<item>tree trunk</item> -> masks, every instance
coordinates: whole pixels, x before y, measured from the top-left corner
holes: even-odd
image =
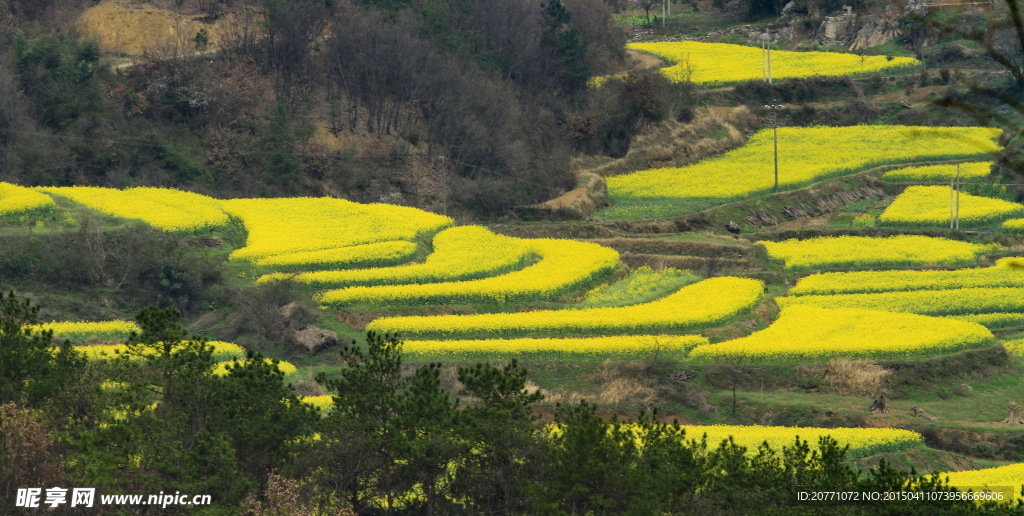
[[[887,402],[884,393],[875,397],[869,411],[873,414],[886,414],[890,412],[886,405]]]
[[[1021,406],[1015,402],[1010,402],[1007,417],[1002,421],[1004,424],[1019,425],[1024,425],[1024,419],[1021,415]]]

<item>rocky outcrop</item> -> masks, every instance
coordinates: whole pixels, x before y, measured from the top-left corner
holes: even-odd
[[[522,216],[532,218],[584,218],[592,213],[609,205],[607,185],[602,177],[594,173],[582,172],[577,177],[578,187],[556,198],[543,203],[519,208],[519,212]]]
[[[330,346],[337,345],[339,341],[337,332],[320,328],[313,326],[309,326],[304,329],[294,332],[291,339],[298,345],[308,350],[310,354],[314,354]]]
[[[828,46],[845,47],[851,50],[858,50],[885,44],[897,38],[901,35],[899,27],[903,14],[901,9],[897,7],[880,14],[868,14],[859,16],[852,13],[845,12],[834,16],[825,17],[815,34],[814,41],[819,44]]]

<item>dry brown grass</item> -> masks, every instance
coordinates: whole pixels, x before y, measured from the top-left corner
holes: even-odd
[[[866,360],[832,359],[825,370],[825,377],[822,383],[824,390],[842,395],[853,396],[871,396],[884,393],[886,381],[891,372],[879,365]]]
[[[597,392],[592,398],[598,403],[604,405],[617,405],[629,401],[639,402],[646,406],[652,405],[657,399],[657,390],[651,386],[650,382],[645,373],[647,365],[643,363],[631,362],[620,362],[607,360],[595,371],[594,376],[599,384]]]

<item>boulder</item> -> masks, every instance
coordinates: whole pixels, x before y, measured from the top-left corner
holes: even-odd
[[[339,344],[338,335],[336,332],[312,326],[293,332],[292,339],[296,345],[300,346],[308,350],[312,355],[330,346]]]

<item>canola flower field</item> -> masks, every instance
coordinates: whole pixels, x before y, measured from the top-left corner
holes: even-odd
[[[50,196],[43,194],[32,189],[5,182],[0,182],[0,220],[17,215],[26,215],[48,210],[53,208],[57,205]]]
[[[782,307],[797,305],[808,305],[826,308],[858,308],[929,315],[966,315],[971,314],[1024,312],[1024,288],[1005,288],[964,288],[937,290],[927,290],[829,295],[808,295],[776,298],[777,303]]]
[[[763,80],[763,57],[761,48],[734,44],[686,41],[670,42],[630,43],[626,47],[658,55],[673,64],[660,70],[670,80],[678,82],[689,81],[700,84],[715,85],[754,80]],[[799,52],[772,50],[772,74],[775,79],[868,74],[879,71],[920,66],[919,60],[907,57],[861,56],[846,53],[824,52]]]
[[[1018,234],[1024,233],[1024,218],[1016,218],[1007,220],[1002,223],[1002,228],[1008,232]]]
[[[522,301],[554,300],[567,293],[587,286],[613,272],[619,265],[619,254],[615,250],[592,243],[553,239],[531,239],[528,244],[532,252],[539,257],[539,261],[520,270],[481,279],[437,283],[367,286],[358,286],[326,291],[316,298],[321,304],[334,308],[358,304],[380,306],[418,304],[503,303]]]
[[[156,228],[170,232],[196,232],[225,226],[229,221],[228,215],[221,210],[217,200],[203,195],[169,188],[140,187],[121,190],[110,188],[74,186],[76,187],[45,187],[37,190],[59,196],[105,214],[122,218],[140,220]]]
[[[123,344],[113,344],[109,345],[97,345],[75,346],[75,349],[80,352],[87,358],[91,360],[98,360],[116,358],[119,354],[123,354],[128,351],[128,347]],[[213,356],[215,360],[222,361],[228,361],[245,356],[245,349],[238,345],[233,343],[218,341],[211,341],[206,343],[212,348]]]
[[[976,492],[984,491],[998,491],[1004,493],[1005,502],[1021,501],[1022,497],[1022,486],[1024,486],[1024,462],[1005,466],[938,474],[939,479],[947,477],[951,486],[964,490],[972,490]]]
[[[236,199],[220,201],[224,211],[240,220],[248,232],[246,246],[233,252],[232,259],[256,262],[267,257],[301,252],[316,251],[395,240],[413,241],[420,235],[432,234],[453,224],[453,219],[413,208],[382,204],[362,204],[335,198],[298,198]]]
[[[764,287],[761,281],[745,278],[719,277],[705,280],[682,288],[670,295],[652,302],[622,307],[550,310],[510,313],[459,315],[386,317],[374,320],[367,326],[368,330],[397,333],[409,338],[442,337],[446,339],[463,338],[482,335],[505,338],[529,335],[583,335],[642,334],[654,331],[688,331],[710,327],[752,309],[761,301]]]
[[[66,339],[75,342],[91,340],[102,341],[125,340],[131,332],[141,332],[141,328],[134,322],[122,320],[113,320],[112,321],[80,322],[56,321],[25,326],[35,332],[49,330],[53,332],[55,339],[62,340]]]
[[[292,274],[280,273],[261,276],[256,283],[261,283],[288,278],[300,283],[320,288],[335,288],[347,286],[360,286],[434,283],[469,280],[502,274],[523,267],[534,254],[528,240],[498,235],[481,226],[460,226],[446,229],[436,234],[433,240],[433,250],[422,263],[412,264],[400,267],[378,267],[362,269],[327,271]]]
[[[401,264],[410,261],[415,257],[418,247],[414,242],[400,240],[389,240],[380,242],[311,251],[304,251],[267,256],[256,260],[254,264],[259,271],[287,271],[292,270],[297,272],[366,267],[384,267]]]
[[[994,142],[999,135],[998,129],[978,127],[862,126],[845,127],[785,127],[779,129],[779,189],[787,190],[825,179],[852,173],[883,164],[990,156],[1001,148]],[[645,170],[606,178],[612,206],[595,214],[606,219],[617,220],[675,216],[773,190],[774,175],[772,130],[764,129],[754,134],[742,147],[688,166]]]
[[[878,218],[878,224],[887,226],[913,228],[920,227],[948,227],[952,216],[951,209],[951,188],[947,186],[910,186],[892,202],[892,203]],[[983,197],[959,192],[959,214],[961,227],[980,227],[998,224],[1009,218],[1024,216],[1024,205],[999,199]]]
[[[831,295],[827,296],[812,295],[778,298],[779,306],[808,305],[829,308],[861,308],[939,316],[950,315],[970,315],[992,313],[1015,313],[1024,312],[1024,288],[961,288],[938,290]]]
[[[896,291],[955,289],[959,288],[1024,287],[1024,269],[1007,266],[1015,258],[1002,258],[995,266],[982,268],[969,268],[953,270],[898,270],[819,273],[804,277],[788,292],[789,296],[835,294],[870,293]]]
[[[954,164],[944,164],[940,165],[933,165],[901,168],[889,171],[883,174],[883,180],[894,182],[916,183],[935,182],[949,183],[952,179],[956,177],[958,165]],[[993,162],[988,161],[963,163],[959,165],[961,182],[978,182],[989,175]]]
[[[994,345],[994,337],[988,329],[976,323],[911,314],[853,308],[823,308],[800,305],[790,306],[784,305],[779,318],[767,328],[749,336],[720,343],[701,345],[691,351],[690,357],[715,361],[730,357],[747,357],[755,360],[794,359],[822,360],[834,357],[853,358],[908,358],[946,353]]]
[[[706,438],[708,448],[714,448],[731,438],[735,444],[745,447],[750,455],[756,454],[762,443],[766,443],[775,451],[781,451],[783,447],[793,447],[797,440],[806,441],[815,450],[821,437],[829,436],[836,440],[840,446],[849,445],[849,456],[855,458],[874,454],[903,451],[924,445],[924,438],[916,432],[908,430],[888,428],[832,428],[744,425],[678,425],[679,437],[688,441],[699,441]],[[639,429],[633,424],[626,423],[620,425],[620,429],[631,432],[639,436]],[[553,427],[551,432],[558,432],[557,427]]]
[[[648,359],[652,357],[680,359],[684,357],[688,351],[699,345],[708,343],[708,339],[698,335],[630,335],[624,336],[577,338],[543,338],[448,340],[407,340],[403,347],[403,351],[417,360],[441,360],[487,358],[502,356],[529,357],[536,359],[567,360],[586,358]]]
[[[793,239],[781,242],[761,241],[771,258],[783,260],[788,269],[856,268],[937,265],[955,265],[973,263],[979,255],[1000,249],[998,245],[982,245],[942,238],[913,235],[900,235],[885,238],[849,236],[812,238],[803,240]]]

